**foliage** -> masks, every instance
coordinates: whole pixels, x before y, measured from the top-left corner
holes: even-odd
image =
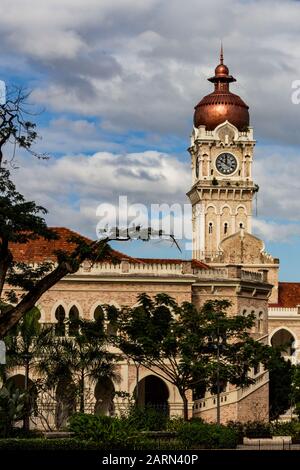
[[[271,437],[271,427],[269,423],[267,423],[260,421],[250,421],[246,423],[245,422],[244,432],[246,437],[251,438],[264,438]]]
[[[47,158],[47,154],[41,154],[34,151],[32,147],[38,137],[36,129],[36,124],[30,121],[27,117],[32,116],[32,109],[30,109],[30,104],[28,103],[29,93],[19,88],[8,90],[6,102],[1,104],[0,109],[1,122],[0,129],[0,166],[9,162],[12,163],[15,156],[13,149],[11,157],[6,156],[6,160],[3,152],[5,148],[8,153],[9,144],[12,144],[11,149],[18,147],[25,150],[38,158]]]
[[[136,422],[129,418],[123,419],[83,414],[74,414],[69,421],[69,430],[74,433],[76,439],[100,442],[103,448],[130,449],[158,449],[156,448],[167,449],[210,448],[235,448],[237,444],[237,433],[232,429],[225,426],[205,423],[201,420],[195,420],[188,422],[182,420],[170,420],[167,426],[169,429],[171,421],[176,421],[176,436],[164,439],[163,434],[158,433],[159,438],[154,438],[155,433],[142,431],[136,428]]]
[[[180,306],[169,296],[165,294],[158,294],[152,299],[146,294],[139,294],[138,305],[132,308],[124,308],[118,309],[113,306],[103,306],[114,319],[120,335],[115,338],[115,343],[127,356],[176,386],[184,404],[184,415],[187,420],[188,410],[187,390],[201,386],[207,388],[216,394],[216,383],[224,384],[229,383],[239,386],[248,386],[255,380],[250,377],[250,370],[261,362],[266,364],[270,356],[271,348],[256,341],[251,337],[249,331],[254,321],[253,316],[227,316],[227,311],[230,306],[230,302],[226,300],[207,301],[199,311],[192,303],[185,302]]]
[[[87,378],[94,383],[101,379],[111,379],[118,380],[118,376],[115,371],[115,363],[119,356],[107,350],[106,345],[107,338],[104,332],[102,321],[89,321],[80,319],[73,323],[73,333],[72,337],[56,337],[43,352],[43,356],[39,362],[39,369],[47,378],[47,387],[53,389],[60,386],[62,393],[62,401],[71,403],[78,395],[80,403],[80,411],[84,413],[85,405],[85,385]]]
[[[127,419],[132,427],[138,430],[147,431],[158,431],[165,430],[167,426],[168,418],[167,414],[161,411],[157,410],[150,405],[145,407],[141,407],[134,405],[131,409]]]
[[[60,439],[30,438],[22,439],[14,438],[10,438],[8,439],[0,439],[0,451],[42,451],[46,451],[54,450],[52,451],[63,450],[97,450],[102,449],[100,445],[92,441],[85,441],[77,439],[68,438]]]
[[[275,421],[271,423],[270,424],[271,432],[272,436],[293,436],[298,433],[299,428],[299,424],[300,423],[295,420],[290,420],[292,421],[283,422]]]
[[[182,426],[185,422],[185,420],[181,417],[178,416],[170,418],[167,422],[167,426],[166,427],[167,431],[174,432],[178,432],[178,431]]]
[[[9,381],[7,378],[8,372],[16,367],[23,368],[24,372],[24,389],[28,398],[24,415],[24,427],[28,432],[30,414],[36,409],[36,400],[39,386],[42,378],[33,379],[29,379],[30,371],[37,370],[40,357],[43,353],[45,346],[48,345],[51,337],[51,328],[42,327],[39,321],[40,317],[40,312],[38,308],[34,307],[22,317],[20,321],[11,329],[4,339],[7,351],[6,359],[6,364],[2,366],[2,378],[4,382]]]
[[[126,449],[132,448],[138,437],[138,432],[131,424],[129,420],[116,418],[78,413],[69,418],[69,430],[74,433],[76,438],[86,440],[90,440],[101,443],[106,448]]]
[[[5,437],[9,436],[11,434],[14,422],[23,418],[25,410],[26,404],[26,393],[15,388],[13,384],[8,384],[7,386],[3,386],[0,391],[0,436]]]
[[[34,201],[27,201],[23,195],[17,191],[16,187],[11,179],[9,171],[1,166],[2,145],[1,136],[3,129],[3,121],[0,120],[0,260],[0,338],[4,337],[7,333],[20,319],[25,313],[33,308],[43,293],[55,284],[67,274],[76,272],[81,264],[85,259],[98,260],[106,256],[111,256],[112,251],[108,244],[108,239],[99,240],[91,242],[81,237],[73,237],[69,240],[73,249],[67,252],[61,250],[53,253],[53,261],[42,262],[37,265],[26,263],[14,258],[14,252],[11,244],[25,244],[38,238],[50,241],[59,238],[56,232],[48,228],[44,217],[47,212],[45,208],[39,205]],[[11,290],[4,290],[4,284],[10,285]],[[3,118],[3,106],[0,105],[0,114]],[[22,142],[16,142],[19,146],[23,147]],[[53,262],[57,260],[57,265]]]
[[[229,449],[236,448],[238,441],[238,435],[234,429],[232,428],[221,425],[205,423],[200,421],[186,422],[179,430],[178,434],[178,438],[182,443],[185,448],[198,449],[196,448],[216,449],[214,448],[223,449]]]
[[[242,423],[238,421],[231,421],[227,422],[227,427],[231,428],[232,429],[236,432],[238,441],[238,444],[243,444],[243,439],[245,436],[245,423]]]
[[[292,437],[299,439],[300,439],[300,423],[298,422],[294,422],[294,424],[292,430]]]
[[[294,367],[292,375],[291,386],[291,392],[290,396],[292,404],[295,406],[295,411],[298,416],[299,420],[300,418],[300,366],[298,365]]]
[[[228,427],[235,430],[238,435],[239,444],[243,442],[243,437],[254,438],[269,438],[272,436],[297,436],[300,431],[300,424],[297,420],[292,420],[288,422],[282,422],[276,421],[268,423],[259,421],[250,421],[243,423],[235,421],[231,421],[227,423]]]
[[[277,419],[279,415],[284,413],[291,405],[292,379],[294,366],[288,361],[281,357],[280,351],[274,350],[272,359],[269,364],[269,411],[271,420]]]

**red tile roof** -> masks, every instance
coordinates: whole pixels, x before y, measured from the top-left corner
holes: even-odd
[[[270,304],[270,307],[278,307],[295,308],[299,304],[300,306],[300,283],[294,282],[279,282],[278,289],[278,304]]]
[[[55,251],[61,250],[71,254],[77,244],[69,240],[73,237],[79,237],[87,243],[92,243],[92,240],[70,229],[62,227],[52,227],[51,229],[57,234],[59,238],[55,240],[46,240],[42,237],[32,240],[25,244],[13,243],[10,246],[15,261],[19,262],[34,263],[39,263],[47,261],[56,261]],[[135,260],[135,259],[116,250],[112,250],[112,257],[122,260],[121,259]]]
[[[52,227],[51,229],[58,235],[59,239],[49,241],[40,237],[25,244],[15,243],[11,244],[10,248],[13,253],[14,258],[16,262],[39,263],[46,261],[55,261],[56,257],[55,252],[59,250],[65,251],[70,254],[75,248],[75,243],[69,240],[73,237],[79,237],[88,243],[93,241],[92,240],[70,229],[62,227]],[[119,260],[126,260],[138,263],[160,263],[165,264],[169,263],[176,264],[180,264],[185,260],[179,259],[163,259],[141,258],[135,258],[113,249],[112,252],[112,258]],[[209,267],[200,261],[192,260],[192,267],[205,269]]]

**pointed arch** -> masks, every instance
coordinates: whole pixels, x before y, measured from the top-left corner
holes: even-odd
[[[76,305],[74,305],[70,308],[69,313],[69,336],[74,336],[78,334],[79,330],[79,322],[80,316],[78,308]]]
[[[64,307],[60,304],[61,305],[58,305],[55,311],[55,335],[58,336],[65,336],[66,330],[65,326],[66,318],[66,311]]]

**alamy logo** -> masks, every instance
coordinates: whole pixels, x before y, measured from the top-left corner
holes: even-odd
[[[291,100],[293,104],[297,104],[297,106],[300,102],[300,80],[298,79],[299,80],[294,80],[292,83],[292,89],[294,89],[291,96]]]

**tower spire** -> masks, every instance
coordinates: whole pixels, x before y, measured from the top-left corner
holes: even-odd
[[[220,58],[220,64],[224,65],[223,64],[223,45],[221,40]]]

